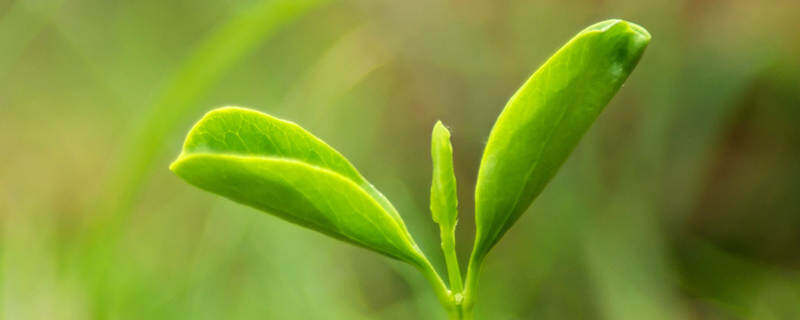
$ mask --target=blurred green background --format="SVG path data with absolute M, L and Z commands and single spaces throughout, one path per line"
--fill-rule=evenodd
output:
M 507 1 L 445 0 L 372 1 L 274 0 L 214 1 L 0 0 L 0 319 L 440 319 L 444 316 L 425 280 L 408 266 L 295 226 L 189 186 L 166 170 L 192 123 L 206 111 L 222 105 L 247 106 L 297 122 L 342 152 L 395 204 L 428 256 L 443 271 L 437 230 L 427 209 L 430 173 L 429 134 L 437 118 L 452 128 L 461 206 L 458 250 L 464 264 L 473 240 L 473 189 L 481 152 L 495 118 L 516 88 L 554 51 L 586 25 L 609 18 L 623 18 L 645 26 L 654 37 L 639 66 L 544 193 L 489 256 L 482 276 L 476 313 L 479 319 L 800 319 L 800 2 L 794 0 L 612 1 L 581 0 Z

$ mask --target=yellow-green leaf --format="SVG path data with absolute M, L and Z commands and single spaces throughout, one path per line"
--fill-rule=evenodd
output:
M 363 178 L 347 159 L 325 143 L 297 125 L 256 111 L 242 108 L 228 107 L 209 112 L 192 129 L 187 137 L 181 154 L 169 168 L 181 178 L 198 187 L 274 215 L 291 222 L 419 266 L 427 263 L 408 232 L 400 216 L 384 196 Z
M 480 261 L 537 197 L 577 144 L 580 139 L 621 86 L 638 62 L 651 37 L 645 29 L 635 24 L 620 20 L 609 20 L 592 25 L 579 33 L 544 63 L 522 86 L 511 98 L 497 120 L 492 130 L 480 164 L 476 190 L 476 240 L 472 259 Z
M 457 192 L 456 179 L 453 167 L 453 152 L 450 140 L 450 133 L 440 121 L 436 122 L 432 134 L 431 151 L 433 166 L 433 170 L 430 201 L 430 209 L 432 213 L 433 220 L 439 224 L 444 228 L 450 230 L 455 227 L 457 219 Z

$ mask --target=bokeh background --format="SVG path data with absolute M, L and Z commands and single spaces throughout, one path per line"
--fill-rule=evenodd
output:
M 206 110 L 225 105 L 247 106 L 299 123 L 345 154 L 363 174 L 395 203 L 418 242 L 442 271 L 437 232 L 427 210 L 430 173 L 429 133 L 437 118 L 452 128 L 461 208 L 458 236 L 459 254 L 464 264 L 473 240 L 473 188 L 480 156 L 491 126 L 510 95 L 554 51 L 586 25 L 609 18 L 622 18 L 644 25 L 654 37 L 638 68 L 593 126 L 556 178 L 489 256 L 480 282 L 478 319 L 800 319 L 800 2 L 794 0 L 612 1 L 580 0 L 504 1 L 452 0 L 371 1 L 277 0 L 215 1 L 0 0 L 0 319 L 440 319 L 444 316 L 424 278 L 406 265 L 326 237 L 193 188 L 169 172 L 166 166 L 178 154 L 185 132 Z

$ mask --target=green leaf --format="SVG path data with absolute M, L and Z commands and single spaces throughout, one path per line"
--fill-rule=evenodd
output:
M 480 164 L 476 190 L 476 224 L 477 232 L 473 258 L 480 261 L 514 223 L 540 193 L 578 143 L 580 139 L 621 86 L 638 62 L 651 37 L 645 29 L 635 24 L 620 20 L 608 20 L 590 26 L 579 33 L 544 63 L 511 98 L 497 120 L 492 130 Z
M 450 288 L 453 292 L 460 294 L 463 285 L 455 247 L 455 228 L 457 221 L 458 207 L 456 178 L 453 167 L 453 152 L 450 140 L 450 133 L 441 122 L 437 120 L 432 133 L 431 152 L 433 164 L 433 173 L 431 191 L 430 207 L 433 219 L 440 227 L 441 246 L 444 255 L 449 278 Z
M 432 214 L 433 220 L 448 230 L 452 230 L 455 226 L 457 219 L 457 206 L 456 179 L 453 167 L 453 152 L 450 140 L 450 133 L 440 121 L 436 122 L 432 134 L 431 150 L 433 165 L 433 175 L 431 189 L 430 207 Z
M 242 108 L 226 107 L 209 112 L 192 129 L 187 137 L 181 155 L 169 168 L 186 181 L 200 188 L 274 215 L 291 222 L 416 265 L 424 265 L 427 261 L 417 247 L 397 212 L 384 196 L 363 178 L 347 159 L 325 143 L 294 123 L 281 120 L 259 112 Z

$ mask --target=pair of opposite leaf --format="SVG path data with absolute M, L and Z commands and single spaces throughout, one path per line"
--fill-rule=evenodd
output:
M 303 226 L 406 262 L 424 270 L 431 264 L 415 243 L 398 212 L 386 198 L 358 172 L 345 157 L 298 125 L 252 110 L 234 107 L 225 107 L 208 112 L 189 132 L 181 154 L 170 167 L 177 175 L 196 186 Z M 637 64 L 650 39 L 646 30 L 637 25 L 621 20 L 608 20 L 591 26 L 580 32 L 541 66 L 511 98 L 498 118 L 491 132 L 481 160 L 475 193 L 476 236 L 468 272 L 476 272 L 485 256 L 536 198 Z M 432 152 L 434 167 L 431 200 L 433 219 L 441 225 L 443 237 L 455 228 L 457 217 L 456 183 L 453 172 L 450 133 L 438 122 L 433 131 Z

